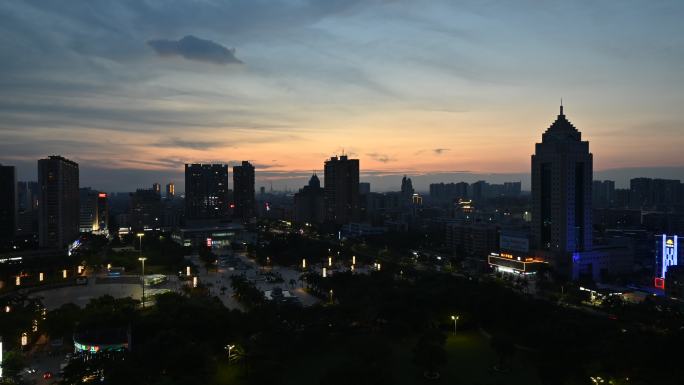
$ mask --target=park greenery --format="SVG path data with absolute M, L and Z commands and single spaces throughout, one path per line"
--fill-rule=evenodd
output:
M 524 295 L 522 290 L 511 290 L 502 279 L 479 279 L 427 269 L 414 269 L 402 260 L 394 261 L 392 250 L 383 256 L 383 270 L 360 274 L 338 271 L 325 278 L 315 271 L 304 271 L 299 281 L 309 293 L 322 299 L 319 304 L 308 307 L 265 301 L 262 293 L 246 276 L 234 275 L 229 285 L 244 311 L 229 310 L 203 286 L 180 293 L 158 294 L 155 305 L 142 310 L 133 299 L 97 298 L 83 308 L 68 304 L 43 314 L 39 300 L 18 296 L 12 298 L 12 313 L 0 313 L 0 329 L 17 336 L 39 318 L 39 333 L 68 341 L 75 332 L 124 327 L 132 332 L 131 351 L 118 355 L 97 355 L 88 360 L 73 360 L 64 371 L 63 385 L 95 378 L 103 384 L 160 385 L 189 384 L 381 384 L 496 383 L 535 385 L 591 385 L 598 379 L 613 384 L 678 384 L 684 373 L 678 353 L 684 344 L 681 313 L 661 306 L 656 298 L 648 298 L 643 304 L 628 306 L 617 299 L 608 301 L 595 311 L 577 306 L 583 299 L 571 291 L 563 298 Z M 298 265 L 303 251 L 315 262 L 323 263 L 329 254 L 349 259 L 353 247 L 366 250 L 390 249 L 379 240 L 366 240 L 336 247 L 328 241 L 284 233 L 275 233 L 262 239 L 251 252 L 264 263 Z M 183 250 L 169 244 L 168 239 L 148 237 L 143 240 L 143 251 L 156 266 L 174 269 Z M 8 363 L 11 373 L 21 370 L 23 363 L 16 341 L 9 346 Z M 108 245 L 92 252 L 105 258 L 92 263 L 115 261 L 109 257 L 136 259 L 137 251 L 112 255 Z M 217 257 L 208 250 L 201 251 L 200 259 L 210 265 Z M 400 244 L 404 254 L 420 240 L 413 239 Z M 453 316 L 458 316 L 458 333 L 455 329 Z M 169 261 L 157 256 L 170 253 Z

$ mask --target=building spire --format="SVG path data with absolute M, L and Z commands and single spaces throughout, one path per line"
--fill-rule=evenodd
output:
M 560 107 L 560 116 L 563 116 L 564 115 L 563 106 L 563 101 L 561 96 Z

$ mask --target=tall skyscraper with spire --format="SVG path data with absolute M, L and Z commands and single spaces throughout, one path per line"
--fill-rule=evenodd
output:
M 593 156 L 589 151 L 589 142 L 582 140 L 581 133 L 567 120 L 561 103 L 559 116 L 542 136 L 542 142 L 536 144 L 535 154 L 531 157 L 532 185 L 532 244 L 535 249 L 550 257 L 550 261 L 556 270 L 568 276 L 576 277 L 584 269 L 593 270 L 584 272 L 595 275 L 596 266 L 587 265 L 582 259 L 582 254 L 592 250 L 592 190 Z

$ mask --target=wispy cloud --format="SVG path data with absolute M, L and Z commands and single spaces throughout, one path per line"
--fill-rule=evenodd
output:
M 147 44 L 159 55 L 163 57 L 169 57 L 180 56 L 188 60 L 198 61 L 222 65 L 231 64 L 242 64 L 242 61 L 236 58 L 234 48 L 229 49 L 222 45 L 210 40 L 201 39 L 191 35 L 188 35 L 179 40 L 170 40 L 164 39 L 147 41 Z
M 386 163 L 396 161 L 396 159 L 392 158 L 387 154 L 375 153 L 367 153 L 366 155 L 374 160 L 378 161 L 379 162 Z

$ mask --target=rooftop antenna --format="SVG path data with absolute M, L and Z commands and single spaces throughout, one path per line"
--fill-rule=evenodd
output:
M 560 115 L 564 115 L 563 108 L 563 100 L 561 96 L 560 105 Z

